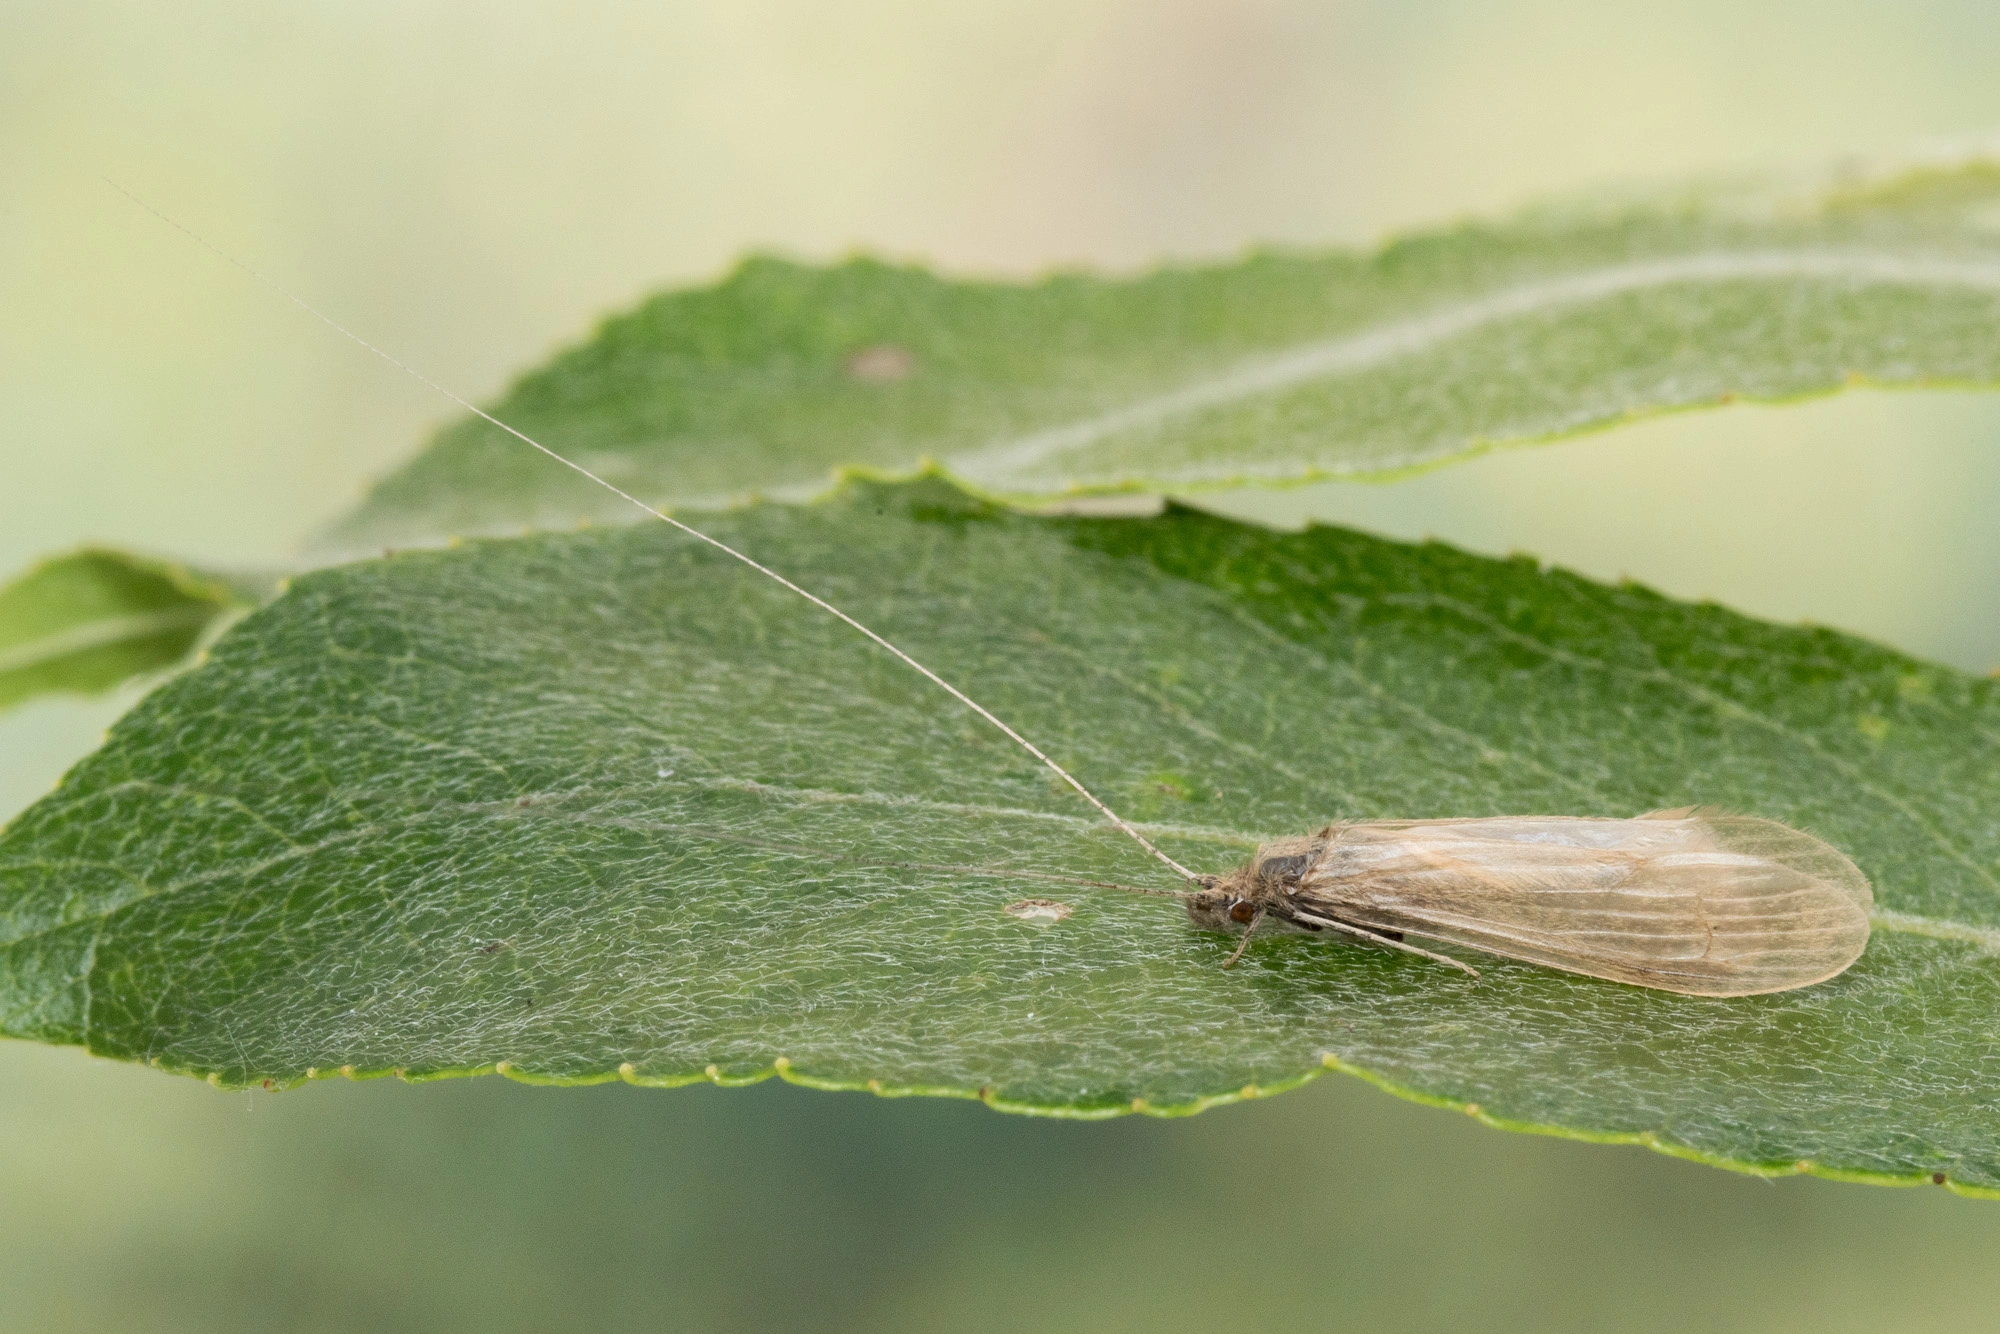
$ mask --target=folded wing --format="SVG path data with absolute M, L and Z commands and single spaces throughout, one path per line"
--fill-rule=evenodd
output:
M 1298 885 L 1299 899 L 1346 922 L 1438 940 L 1572 972 L 1680 993 L 1722 997 L 1787 990 L 1825 980 L 1848 968 L 1867 943 L 1872 896 L 1867 880 L 1848 858 L 1819 839 L 1770 820 L 1693 812 L 1664 812 L 1636 819 L 1536 817 L 1365 823 L 1339 828 Z

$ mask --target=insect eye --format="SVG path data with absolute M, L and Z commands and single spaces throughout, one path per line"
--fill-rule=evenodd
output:
M 1255 917 L 1255 910 L 1247 901 L 1239 899 L 1230 906 L 1228 914 L 1232 921 L 1241 924 L 1248 924 Z

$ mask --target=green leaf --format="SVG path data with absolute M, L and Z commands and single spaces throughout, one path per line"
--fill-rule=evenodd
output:
M 182 566 L 109 550 L 87 549 L 43 562 L 0 590 L 0 709 L 47 692 L 97 693 L 179 664 L 218 620 L 254 600 L 258 590 L 253 582 L 197 573 Z
M 1263 251 L 1224 265 L 1167 268 L 1124 280 L 1064 272 L 1029 284 L 956 280 L 864 259 L 826 268 L 755 258 L 712 287 L 666 293 L 604 323 L 594 338 L 520 381 L 493 409 L 504 419 L 653 503 L 711 505 L 756 493 L 797 499 L 822 492 L 842 467 L 906 477 L 928 458 L 988 496 L 1033 502 L 1078 491 L 1165 490 L 1394 474 L 1504 444 L 1573 434 L 1647 414 L 1742 399 L 1780 399 L 1830 392 L 1844 385 L 1993 384 L 1999 376 L 2000 170 L 1982 164 L 1762 213 L 1716 203 L 1617 213 L 1553 213 L 1411 237 L 1371 253 Z M 596 518 L 631 520 L 631 509 L 486 423 L 468 418 L 448 429 L 325 540 L 331 551 Z
M 715 530 L 871 623 L 1014 723 L 1197 870 L 1228 869 L 1264 840 L 1347 818 L 1546 812 L 1609 816 L 1708 802 L 1809 827 L 1850 853 L 1878 886 L 1877 933 L 1860 962 L 1833 982 L 1786 994 L 1709 1002 L 1486 959 L 1478 983 L 1424 959 L 1300 937 L 1259 939 L 1236 970 L 1219 967 L 1234 941 L 1191 929 L 1177 902 L 1034 876 L 1166 887 L 1158 867 L 993 730 L 848 628 L 664 524 L 485 542 L 306 575 L 117 725 L 110 741 L 0 839 L 0 1028 L 238 1084 L 393 1071 L 413 1079 L 490 1070 L 555 1082 L 789 1079 L 821 1087 L 982 1097 L 997 1108 L 1069 1116 L 1187 1112 L 1343 1069 L 1507 1126 L 1626 1141 L 1745 1169 L 2000 1189 L 1992 1015 L 2000 1011 L 2000 687 L 1823 629 L 1781 627 L 1551 570 L 1323 528 L 1286 536 L 1175 508 L 1153 520 L 1039 519 L 989 507 L 934 482 L 854 486 L 824 504 L 713 515 Z M 1074 914 L 1042 925 L 1004 911 L 1024 897 L 1061 899 Z

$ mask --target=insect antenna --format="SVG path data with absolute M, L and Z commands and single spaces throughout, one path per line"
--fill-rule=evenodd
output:
M 1047 767 L 1140 846 L 1190 884 L 1201 885 L 1201 878 L 1163 852 L 1052 758 L 978 702 L 868 626 L 746 554 L 643 501 L 594 472 L 498 418 L 359 335 L 273 279 L 150 204 L 106 176 L 105 183 L 145 211 L 289 301 L 330 328 L 447 399 L 657 519 L 713 547 L 812 603 L 876 643 L 966 706 Z

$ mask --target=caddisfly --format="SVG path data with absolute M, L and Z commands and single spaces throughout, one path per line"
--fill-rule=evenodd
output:
M 1872 896 L 1868 881 L 1850 860 L 1825 842 L 1772 820 L 1685 809 L 1623 819 L 1542 816 L 1358 822 L 1264 845 L 1246 866 L 1227 876 L 1210 877 L 1186 900 L 1189 917 L 1201 927 L 1244 932 L 1233 963 L 1260 924 L 1269 920 L 1293 931 L 1345 933 L 1465 968 L 1458 960 L 1404 943 L 1410 935 L 1600 978 L 1692 995 L 1737 996 L 1794 989 L 1832 978 L 1853 963 L 1867 943 Z

